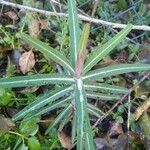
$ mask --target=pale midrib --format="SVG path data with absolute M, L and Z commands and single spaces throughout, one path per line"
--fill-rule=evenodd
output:
M 50 100 L 51 99 L 52 99 L 64 93 L 65 94 L 64 92 L 70 91 L 72 88 L 72 86 L 68 88 L 60 91 L 53 95 L 45 99 L 46 100 L 41 100 L 41 101 L 30 108 L 29 108 L 25 111 L 15 118 L 16 119 L 24 115 L 25 114 L 34 110 L 34 108 L 42 104 L 43 103 L 44 103 Z M 36 101 L 35 100 L 35 102 L 36 102 Z
M 90 142 L 89 137 L 88 135 L 90 134 L 86 133 L 87 142 L 88 146 L 88 150 L 91 146 L 89 140 Z M 90 150 L 91 150 L 91 149 L 90 148 Z
M 65 99 L 57 103 L 56 103 L 53 105 L 39 112 L 38 114 L 46 112 L 44 111 L 46 110 L 50 110 L 55 108 L 60 105 L 65 103 L 71 99 L 71 97 L 69 97 Z
M 111 99 L 116 98 L 118 97 L 116 95 L 116 97 L 111 95 L 109 96 L 105 95 L 107 96 L 95 94 L 87 93 L 88 98 L 89 97 L 93 97 L 106 98 L 113 98 Z
M 85 88 L 93 88 L 98 89 L 111 90 L 119 91 L 126 92 L 126 89 L 122 89 L 120 88 L 116 89 L 118 88 L 116 86 L 115 89 L 112 87 L 104 87 L 100 86 L 88 85 L 84 85 Z
M 87 69 L 85 68 L 87 68 L 99 57 L 101 56 L 99 55 L 104 55 L 102 54 L 106 52 L 104 51 L 106 51 L 113 45 L 114 45 L 115 42 L 119 39 L 123 37 L 124 35 L 128 30 L 126 31 L 122 34 L 119 36 L 117 36 L 119 37 L 115 39 L 117 40 L 113 40 L 115 41 L 111 44 L 103 51 L 98 55 L 96 55 L 98 56 L 94 58 L 91 62 L 86 65 L 83 72 Z
M 61 79 L 57 78 L 43 78 L 45 79 L 41 78 L 43 79 L 29 79 L 21 81 L 22 80 L 16 81 L 1 81 L 0 87 L 1 85 L 12 84 L 18 84 L 22 83 L 23 84 L 24 83 L 29 84 L 29 82 L 36 82 L 40 81 L 44 83 L 46 81 L 57 81 L 55 82 L 60 81 L 65 81 L 63 82 L 67 81 L 74 82 L 74 79 L 70 78 L 59 78 Z
M 52 51 L 49 51 L 41 45 L 39 44 L 38 44 L 32 40 L 28 39 L 30 40 L 27 39 L 27 41 L 32 41 L 36 46 L 37 44 L 39 48 L 40 46 L 40 48 L 45 50 L 48 54 L 49 53 L 55 57 L 59 60 L 69 68 L 70 68 L 70 72 L 71 70 L 73 74 L 74 72 L 74 71 L 72 67 L 67 63 L 65 62 L 68 60 L 65 61 L 57 56 L 58 55 L 54 55 L 56 54 L 51 52 Z M 64 59 L 67 59 L 64 57 L 63 55 Z M 59 64 L 61 64 L 60 62 Z M 54 61 L 55 61 L 55 60 L 54 59 Z
M 74 11 L 73 6 L 73 2 L 70 2 L 71 6 L 71 12 L 73 17 L 71 18 L 73 23 L 73 35 L 74 39 L 73 42 L 74 40 L 73 46 L 74 44 L 75 58 L 75 63 L 77 59 L 77 44 L 76 31 L 76 25 L 74 13 L 73 9 Z
M 60 106 L 60 105 L 63 106 L 62 104 L 66 103 L 70 98 L 68 98 L 55 104 L 47 108 L 42 110 L 36 114 L 28 118 L 29 119 L 39 115 L 41 115 L 49 111 L 51 111 Z M 46 111 L 45 112 L 45 110 L 46 110 Z
M 57 125 L 57 123 L 67 112 L 70 108 L 70 104 L 60 115 L 58 118 L 57 117 L 53 124 L 53 127 L 56 123 Z
M 89 78 L 103 74 L 105 74 L 116 71 L 127 70 L 138 69 L 142 69 L 140 68 L 144 69 L 144 66 L 138 67 L 140 66 L 135 67 L 134 65 L 134 67 L 130 66 L 126 68 L 116 68 L 112 70 L 108 70 L 107 72 L 107 70 L 99 72 L 100 73 L 95 73 L 94 75 L 94 73 L 90 75 L 84 76 L 83 79 L 84 80 L 88 78 Z M 147 68 L 146 66 L 145 70 Z M 134 72 L 134 71 L 133 70 L 133 72 Z
M 85 118 L 84 113 L 84 104 L 82 103 L 84 103 L 83 88 L 83 84 L 81 79 L 78 79 L 77 82 L 77 87 L 79 91 L 79 95 L 80 99 L 79 99 L 78 103 L 80 103 L 80 108 L 79 109 L 81 110 L 80 119 L 80 124 L 81 122 L 80 129 L 81 133 L 79 134 L 81 134 L 80 143 L 80 147 L 84 146 L 83 145 L 83 139 L 84 129 L 83 131 L 84 125 L 84 116 Z

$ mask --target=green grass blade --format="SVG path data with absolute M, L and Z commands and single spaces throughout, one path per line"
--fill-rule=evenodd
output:
M 83 85 L 82 80 L 80 79 L 77 80 L 75 95 L 76 105 L 77 121 L 77 126 L 76 124 L 77 130 L 77 148 L 78 150 L 82 150 L 85 148 L 84 139 L 85 137 L 85 133 L 88 134 L 91 138 L 92 136 L 91 143 L 92 141 L 91 145 L 92 143 L 91 147 L 93 144 L 93 137 L 91 127 L 89 124 L 88 128 L 86 128 L 87 124 L 89 121 L 87 105 L 87 100 Z
M 127 27 L 120 31 L 117 35 L 112 38 L 107 42 L 99 48 L 99 47 L 94 50 L 89 56 L 84 66 L 83 74 L 87 73 L 90 69 L 102 59 L 107 55 L 124 39 L 131 30 L 132 29 L 132 25 L 128 25 Z
M 57 109 L 58 108 L 64 107 L 69 104 L 67 103 L 70 101 L 71 97 L 69 97 L 63 100 L 59 101 L 58 101 L 49 105 L 49 106 L 44 107 L 46 108 L 41 108 L 41 110 L 37 110 L 36 113 L 34 110 L 33 114 L 29 115 L 27 115 L 27 118 L 26 116 L 24 120 L 28 120 L 34 118 L 34 117 L 42 115 L 53 110 Z
M 50 124 L 50 125 L 46 131 L 45 134 L 48 134 L 52 128 L 58 124 L 68 113 L 70 113 L 72 106 L 70 105 L 62 111 L 56 118 L 52 124 Z
M 32 111 L 34 111 L 41 108 L 42 107 L 46 105 L 50 102 L 54 101 L 62 96 L 66 94 L 72 90 L 72 86 L 68 87 L 65 87 L 59 88 L 47 94 L 42 97 L 41 97 L 35 101 L 31 103 L 31 104 L 27 106 L 15 115 L 13 118 L 14 121 L 18 120 L 22 118 Z
M 74 68 L 75 68 L 77 59 L 78 49 L 80 37 L 80 33 L 79 24 L 77 13 L 76 5 L 76 1 L 74 0 L 68 0 L 68 5 L 69 21 L 68 19 L 69 23 L 70 39 L 70 59 Z
M 101 94 L 94 92 L 87 92 L 87 96 L 88 98 L 92 98 L 98 100 L 98 99 L 106 101 L 110 101 L 119 100 L 120 98 L 120 96 L 116 95 L 107 95 Z
M 53 74 L 42 74 L 26 76 L 13 77 L 9 78 L 0 78 L 0 88 L 4 88 L 21 87 L 27 87 L 38 86 L 50 84 L 62 84 L 62 83 L 66 84 L 70 84 L 74 82 L 74 79 L 69 76 L 67 76 L 60 74 L 55 73 Z
M 37 39 L 35 39 L 30 36 L 26 34 L 22 34 L 22 39 L 24 40 L 33 47 L 37 49 L 42 53 L 51 59 L 55 62 L 59 64 L 65 68 L 70 71 L 70 73 L 74 74 L 74 71 L 72 67 L 67 58 L 58 51 L 53 48 L 49 46 L 43 42 Z
M 103 69 L 97 69 L 90 72 L 82 78 L 84 79 L 82 80 L 97 80 L 103 78 L 112 76 L 126 73 L 135 72 L 147 71 L 150 70 L 150 64 L 141 64 L 137 63 L 139 64 L 126 64 L 114 65 L 102 68 Z
M 125 94 L 129 92 L 130 91 L 126 88 L 112 85 L 100 83 L 93 83 L 95 84 L 88 83 L 90 84 L 86 83 L 88 84 L 84 84 L 85 89 L 91 91 L 100 91 L 101 89 L 101 91 L 109 93 L 110 91 L 110 93 L 119 94 Z

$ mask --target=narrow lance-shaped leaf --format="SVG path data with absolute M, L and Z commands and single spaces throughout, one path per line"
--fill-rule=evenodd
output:
M 98 99 L 106 101 L 110 101 L 119 100 L 120 98 L 120 96 L 116 95 L 106 95 L 94 92 L 88 92 L 87 90 L 87 97 L 92 98 L 98 100 Z
M 99 114 L 90 108 L 88 108 L 88 113 L 91 115 L 93 115 L 99 118 L 100 118 L 100 114 Z
M 88 108 L 89 108 L 100 115 L 105 115 L 105 113 L 97 107 L 91 104 L 88 104 Z
M 72 116 L 72 111 L 70 111 L 70 112 L 66 114 L 66 117 L 65 115 L 59 126 L 59 130 L 58 128 L 59 132 L 62 131 L 66 124 L 71 120 Z
M 132 29 L 132 25 L 128 25 L 127 27 L 120 31 L 117 35 L 110 39 L 110 40 L 100 47 L 96 48 L 89 56 L 84 66 L 83 74 L 87 73 L 91 68 L 101 60 L 113 50 L 127 35 L 131 30 Z
M 150 65 L 148 64 L 141 64 L 138 63 L 134 64 L 126 64 L 114 65 L 102 68 L 103 69 L 98 69 L 91 71 L 86 75 L 83 78 L 83 80 L 97 80 L 102 78 L 109 77 L 113 75 L 117 75 L 126 73 L 135 72 L 147 71 L 150 70 Z
M 22 118 L 28 114 L 29 112 L 34 111 L 46 105 L 50 102 L 54 101 L 62 96 L 66 94 L 72 90 L 72 86 L 68 87 L 67 85 L 67 87 L 59 88 L 47 94 L 42 97 L 41 97 L 37 100 L 33 102 L 29 105 L 27 106 L 15 115 L 13 118 L 14 121 L 18 120 Z
M 43 42 L 37 39 L 35 39 L 30 36 L 26 34 L 22 34 L 22 36 L 23 40 L 24 40 L 33 47 L 37 49 L 42 53 L 51 59 L 55 62 L 59 64 L 70 71 L 70 73 L 74 74 L 74 71 L 72 67 L 67 58 L 58 51 L 53 48 L 49 46 Z
M 72 107 L 71 105 L 70 105 L 66 107 L 56 118 L 52 124 L 50 124 L 50 125 L 46 131 L 45 134 L 48 134 L 52 128 L 58 124 L 65 116 L 66 114 L 67 116 L 68 112 L 69 114 Z
M 77 132 L 76 133 L 77 129 L 77 125 L 76 120 L 77 122 L 77 115 L 75 111 L 74 112 L 72 123 L 72 130 L 71 134 L 72 144 L 76 143 L 75 142 L 75 140 Z
M 59 108 L 64 107 L 69 104 L 67 103 L 70 101 L 71 97 L 69 97 L 62 100 L 61 98 L 61 101 L 57 101 L 54 103 L 50 104 L 50 105 L 40 109 L 39 111 L 39 109 L 35 111 L 33 111 L 33 112 L 30 116 L 30 114 L 25 117 L 24 121 L 27 120 L 31 119 L 37 116 L 39 116 L 51 111 Z
M 88 121 L 89 121 L 87 106 L 87 100 L 84 89 L 83 84 L 81 79 L 79 79 L 77 80 L 75 96 L 76 104 L 75 102 L 76 106 L 76 110 L 77 116 L 78 116 L 76 121 L 77 125 L 76 128 L 77 126 L 77 148 L 78 150 L 82 150 L 84 149 L 86 144 L 84 140 L 85 136 L 85 134 L 89 134 L 88 135 L 90 141 L 85 141 L 88 143 L 90 143 L 90 147 L 92 147 L 92 150 L 96 149 L 94 147 L 94 145 L 92 131 Z M 88 127 L 87 125 L 88 123 Z
M 103 93 L 103 91 L 109 93 L 107 92 L 118 94 L 124 94 L 129 92 L 130 91 L 126 88 L 112 85 L 101 83 L 92 83 L 94 84 L 90 83 L 85 83 L 84 86 L 86 90 L 93 91 L 97 91 L 102 90 Z
M 80 40 L 78 53 L 85 54 L 85 56 L 87 52 L 86 51 L 88 41 L 90 30 L 90 24 L 88 23 L 86 23 L 83 28 L 83 29 Z
M 76 73 L 76 77 L 79 78 L 80 78 L 81 73 L 82 73 L 84 61 L 86 57 L 87 53 L 87 49 L 86 49 L 88 41 L 88 39 L 90 31 L 90 23 L 89 25 L 88 23 L 84 25 L 83 31 L 81 35 L 79 47 L 77 61 L 75 73 Z
M 53 73 L 55 74 L 40 74 L 27 76 L 23 76 L 7 78 L 0 78 L 0 88 L 4 88 L 21 87 L 27 87 L 38 86 L 50 84 L 62 84 L 62 83 L 66 84 L 70 84 L 74 82 L 74 79 L 69 76 L 64 75 L 57 73 Z
M 79 46 L 80 34 L 79 23 L 77 13 L 76 5 L 76 1 L 74 0 L 68 0 L 68 7 L 69 19 L 69 23 L 70 39 L 70 59 L 74 68 L 75 68 L 77 59 L 78 47 Z

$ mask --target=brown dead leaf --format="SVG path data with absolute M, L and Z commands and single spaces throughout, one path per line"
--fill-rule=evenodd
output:
M 19 18 L 15 12 L 13 11 L 9 11 L 3 14 L 7 16 L 11 19 L 14 20 L 18 20 Z
M 42 19 L 39 21 L 40 27 L 42 29 L 49 29 L 49 22 L 46 20 Z
M 4 133 L 7 132 L 14 127 L 15 127 L 15 124 L 10 120 L 12 119 L 6 118 L 5 117 L 1 115 L 0 118 L 0 133 Z
M 24 74 L 30 70 L 30 69 L 34 67 L 35 63 L 34 53 L 33 53 L 31 49 L 29 52 L 26 52 L 22 54 L 19 60 L 19 63 L 20 69 L 22 72 Z
M 141 116 L 143 113 L 144 112 L 150 107 L 150 99 L 147 99 L 141 106 L 136 109 L 135 114 L 135 119 L 138 120 Z
M 32 93 L 36 92 L 39 88 L 40 87 L 33 87 L 29 88 L 26 88 L 18 92 L 23 94 L 28 93 Z
M 37 19 L 33 19 L 30 23 L 28 27 L 29 32 L 31 36 L 38 39 L 39 37 L 39 31 L 40 31 L 39 27 L 39 23 Z
M 61 144 L 62 146 L 63 147 L 67 149 L 71 149 L 73 146 L 71 140 L 71 138 L 66 135 L 62 130 L 61 132 L 59 132 L 58 136 Z

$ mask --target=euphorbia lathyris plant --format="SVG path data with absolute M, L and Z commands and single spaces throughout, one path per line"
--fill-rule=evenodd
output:
M 72 123 L 72 142 L 77 144 L 77 149 L 80 150 L 85 149 L 94 150 L 95 148 L 92 131 L 90 123 L 89 114 L 95 115 L 96 117 L 100 117 L 103 113 L 103 112 L 88 102 L 88 98 L 99 99 L 105 101 L 114 101 L 120 99 L 121 94 L 127 93 L 128 89 L 121 87 L 109 85 L 102 83 L 98 82 L 103 78 L 104 78 L 125 73 L 134 72 L 145 71 L 150 70 L 150 64 L 131 64 L 115 65 L 93 70 L 90 70 L 115 48 L 127 35 L 132 29 L 132 25 L 128 25 L 116 35 L 106 43 L 100 47 L 95 48 L 89 55 L 87 55 L 86 48 L 90 30 L 90 24 L 85 24 L 82 32 L 80 37 L 79 22 L 78 24 L 77 12 L 74 0 L 68 0 L 69 18 L 70 42 L 70 59 L 67 58 L 58 51 L 44 43 L 25 34 L 22 34 L 22 39 L 33 47 L 37 49 L 42 53 L 60 65 L 65 68 L 63 69 L 68 71 L 68 74 L 64 73 L 64 74 L 57 73 L 51 74 L 40 74 L 28 76 L 15 77 L 9 78 L 0 78 L 0 88 L 25 87 L 38 86 L 50 84 L 60 84 L 59 88 L 54 88 L 56 89 L 50 91 L 42 97 L 37 98 L 37 100 L 28 105 L 14 116 L 13 119 L 15 121 L 22 119 L 27 120 L 37 116 L 40 116 L 60 107 L 62 111 L 50 125 L 46 131 L 46 135 L 50 132 L 51 128 L 56 125 L 60 124 L 59 130 L 62 130 L 65 124 L 67 124 L 71 119 Z M 100 90 L 107 91 L 111 94 L 107 95 L 99 92 Z

